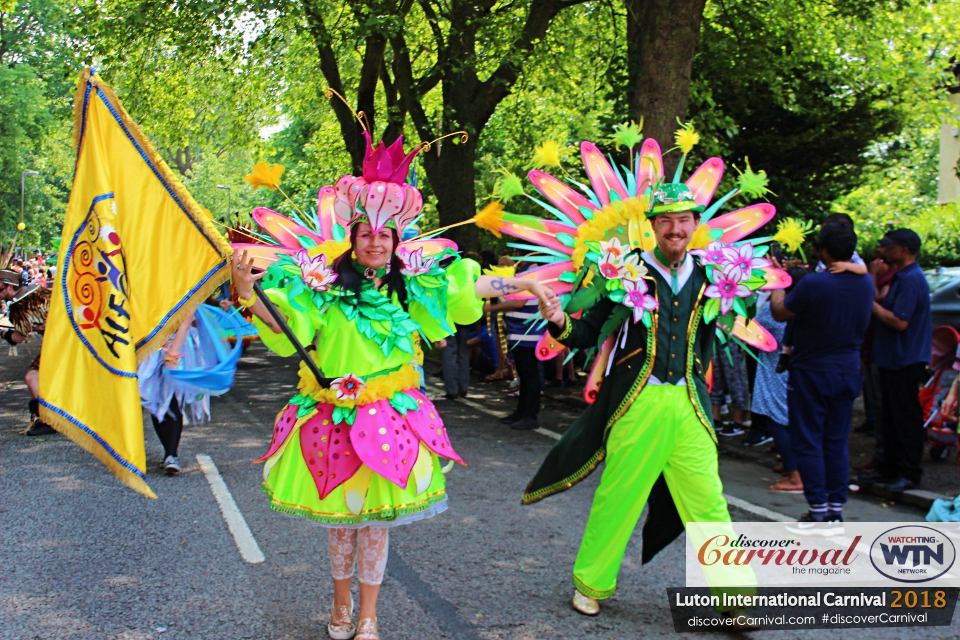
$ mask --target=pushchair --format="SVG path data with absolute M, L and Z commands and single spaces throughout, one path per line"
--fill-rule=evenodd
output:
M 941 461 L 946 459 L 951 449 L 957 445 L 957 423 L 945 421 L 940 412 L 940 407 L 960 369 L 960 359 L 958 359 L 958 346 L 960 346 L 960 334 L 950 326 L 941 326 L 934 330 L 933 335 L 932 353 L 929 367 L 934 374 L 919 393 L 919 400 L 924 413 L 925 427 L 931 459 L 935 461 Z

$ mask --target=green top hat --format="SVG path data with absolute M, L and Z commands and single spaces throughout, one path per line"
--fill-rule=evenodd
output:
M 647 213 L 647 218 L 666 213 L 676 213 L 689 211 L 701 213 L 706 209 L 701 205 L 696 205 L 693 194 L 687 185 L 680 183 L 665 183 L 658 186 L 652 193 L 652 206 Z

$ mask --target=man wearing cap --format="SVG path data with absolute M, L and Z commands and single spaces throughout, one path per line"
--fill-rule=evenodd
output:
M 680 534 L 687 522 L 730 522 L 730 517 L 719 476 L 716 437 L 710 417 L 710 398 L 704 374 L 714 350 L 715 324 L 701 322 L 707 271 L 686 251 L 702 212 L 686 185 L 672 183 L 659 186 L 653 193 L 653 208 L 648 212 L 657 246 L 638 255 L 649 274 L 643 278 L 660 305 L 652 311 L 651 329 L 627 322 L 619 332 L 610 367 L 595 400 L 556 444 L 525 491 L 523 502 L 528 505 L 583 480 L 604 458 L 606 467 L 595 495 L 573 572 L 575 610 L 588 615 L 597 615 L 600 601 L 613 595 L 626 546 L 648 501 L 651 507 L 643 532 L 643 560 L 644 564 Z M 601 327 L 613 316 L 619 304 L 603 297 L 577 321 L 556 306 L 539 308 L 554 338 L 568 348 L 588 349 L 596 346 Z
M 792 532 L 831 535 L 843 533 L 843 507 L 846 502 L 849 483 L 849 457 L 848 440 L 854 401 L 861 394 L 860 351 L 874 297 L 873 281 L 869 275 L 846 271 L 831 273 L 830 269 L 835 263 L 849 261 L 857 245 L 857 237 L 852 227 L 843 223 L 823 224 L 818 241 L 821 258 L 827 270 L 805 276 L 787 296 L 782 290 L 772 291 L 770 301 L 772 318 L 782 322 L 794 318 L 793 351 L 790 361 L 787 398 L 791 448 L 804 486 L 803 490 L 809 509 L 797 524 L 786 527 Z
M 861 476 L 861 482 L 886 482 L 887 490 L 899 492 L 919 487 L 922 473 L 921 462 L 925 439 L 923 413 L 917 393 L 927 379 L 926 368 L 931 356 L 932 342 L 932 322 L 929 287 L 917 260 L 922 241 L 915 232 L 905 227 L 888 232 L 880 241 L 879 252 L 884 260 L 898 270 L 882 303 L 874 302 L 873 313 L 878 322 L 873 351 L 874 363 L 878 366 L 883 418 L 882 423 L 884 447 L 876 471 Z
M 34 332 L 43 334 L 51 295 L 51 291 L 36 284 L 21 286 L 20 274 L 12 270 L 0 270 L 0 300 L 7 301 L 9 318 L 13 328 L 0 331 L 0 337 L 12 345 L 22 343 Z M 24 434 L 30 436 L 40 436 L 55 433 L 53 428 L 39 420 L 37 399 L 39 394 L 39 373 L 40 353 L 31 365 L 25 377 L 25 381 L 33 397 L 29 404 L 33 424 Z

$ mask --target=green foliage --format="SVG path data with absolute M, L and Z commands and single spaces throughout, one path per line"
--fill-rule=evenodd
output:
M 42 245 L 57 235 L 72 177 L 71 104 L 73 81 L 83 62 L 93 62 L 195 197 L 222 223 L 244 218 L 258 204 L 289 214 L 293 209 L 280 192 L 252 191 L 241 179 L 258 159 L 285 165 L 282 188 L 302 211 L 315 208 L 317 189 L 356 167 L 356 154 L 348 152 L 342 108 L 325 97 L 332 63 L 347 101 L 364 107 L 374 135 L 405 133 L 408 143 L 466 127 L 476 148 L 472 186 L 467 172 L 450 184 L 431 185 L 422 163 L 416 170 L 425 199 L 423 230 L 439 226 L 437 196 L 461 199 L 467 209 L 496 193 L 515 214 L 546 215 L 519 187 L 533 195 L 525 174 L 535 146 L 552 139 L 560 142 L 562 166 L 548 168 L 555 175 L 585 182 L 577 148 L 581 140 L 596 140 L 618 163 L 629 164 L 640 135 L 627 106 L 626 16 L 622 5 L 565 3 L 540 39 L 524 44 L 524 25 L 535 0 L 490 4 L 420 2 L 391 5 L 327 0 L 177 3 L 82 0 L 78 5 L 56 0 L 0 1 L 0 108 L 0 232 L 10 234 L 19 218 L 19 172 L 35 168 L 40 178 L 28 179 L 25 241 Z M 954 48 L 960 3 L 881 2 L 853 0 L 815 0 L 801 5 L 750 0 L 709 0 L 705 10 L 688 115 L 703 138 L 686 162 L 688 172 L 709 156 L 720 155 L 728 163 L 721 194 L 738 184 L 733 165 L 744 168 L 747 155 L 756 169 L 745 171 L 747 187 L 756 195 L 768 185 L 780 215 L 818 221 L 831 210 L 855 214 L 866 251 L 888 225 L 907 223 L 926 235 L 925 259 L 960 263 L 951 209 L 935 206 L 936 130 L 947 112 L 936 86 Z M 495 77 L 506 95 L 481 101 L 485 82 Z M 482 245 L 508 255 L 507 240 L 481 233 Z M 405 54 L 415 87 L 400 87 Z M 453 140 L 444 140 L 431 151 L 455 157 Z M 227 194 L 216 185 L 231 186 L 231 212 L 227 211 Z M 744 205 L 738 197 L 726 209 Z
M 83 42 L 78 39 L 69 4 L 55 0 L 25 0 L 0 3 L 0 110 L 3 116 L 0 120 L 0 237 L 6 249 L 20 221 L 21 195 L 21 174 L 25 171 L 39 171 L 38 177 L 26 177 L 24 187 L 24 222 L 27 228 L 18 237 L 21 246 L 51 249 L 51 238 L 58 237 L 72 177 L 72 155 L 71 144 L 73 78 L 79 57 L 87 50 Z
M 910 139 L 903 135 L 897 140 L 904 160 L 871 173 L 864 184 L 833 202 L 832 212 L 849 214 L 855 221 L 860 240 L 860 252 L 866 256 L 872 255 L 877 243 L 884 233 L 894 228 L 907 227 L 917 232 L 924 242 L 919 261 L 926 267 L 960 265 L 960 203 L 955 202 L 945 205 L 936 204 L 937 184 L 937 130 L 931 128 Z
M 895 94 L 902 89 L 875 42 L 903 27 L 895 9 L 876 4 L 857 19 L 840 14 L 827 2 L 807 3 L 801 12 L 792 4 L 738 0 L 710 4 L 705 14 L 701 40 L 694 66 L 694 87 L 690 110 L 705 139 L 701 154 L 719 153 L 728 162 L 742 163 L 747 155 L 770 176 L 770 187 L 779 197 L 771 199 L 783 216 L 823 217 L 832 200 L 862 183 L 864 166 L 883 159 L 867 157 L 866 152 L 873 142 L 897 133 L 904 123 L 904 106 Z M 923 50 L 909 50 L 912 69 L 922 68 Z

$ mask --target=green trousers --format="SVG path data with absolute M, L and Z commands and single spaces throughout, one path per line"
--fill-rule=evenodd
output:
M 625 414 L 611 427 L 606 446 L 605 466 L 600 484 L 596 491 L 586 528 L 574 567 L 573 579 L 575 587 L 584 594 L 597 599 L 604 599 L 614 595 L 618 574 L 626 547 L 634 531 L 654 483 L 663 474 L 683 522 L 731 522 L 718 471 L 717 447 L 693 408 L 685 386 L 657 385 L 646 386 Z

